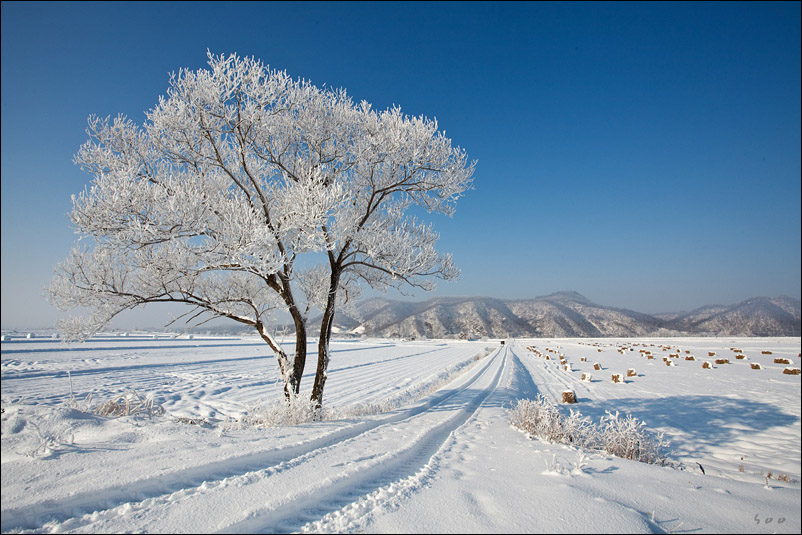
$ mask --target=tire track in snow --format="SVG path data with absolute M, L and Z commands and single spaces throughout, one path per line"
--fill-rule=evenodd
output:
M 226 527 L 222 532 L 233 533 L 285 533 L 297 531 L 312 523 L 315 527 L 314 531 L 320 531 L 320 526 L 326 524 L 326 517 L 334 515 L 342 524 L 342 510 L 356 511 L 356 517 L 362 516 L 365 508 L 358 505 L 366 497 L 373 497 L 370 508 L 382 507 L 380 503 L 401 491 L 410 489 L 430 465 L 432 460 L 451 434 L 472 417 L 483 403 L 498 387 L 503 373 L 507 367 L 508 351 L 506 347 L 495 371 L 489 376 L 490 367 L 499 357 L 502 351 L 497 351 L 493 358 L 471 384 L 475 383 L 481 377 L 490 378 L 489 384 L 474 393 L 468 388 L 460 390 L 459 395 L 468 398 L 463 407 L 445 421 L 434 422 L 424 433 L 407 447 L 403 447 L 365 468 L 310 491 L 278 507 L 258 513 L 252 513 L 248 519 Z M 431 407 L 427 412 L 436 411 L 437 407 Z M 392 492 L 382 492 L 388 488 L 393 488 Z
M 78 494 L 62 500 L 50 500 L 31 507 L 4 510 L 0 531 L 7 532 L 13 530 L 71 530 L 90 531 L 87 527 L 98 522 L 103 525 L 101 532 L 127 531 L 106 527 L 104 523 L 124 516 L 128 513 L 181 500 L 191 499 L 192 495 L 201 495 L 213 489 L 241 485 L 247 486 L 257 481 L 292 470 L 369 432 L 391 425 L 397 425 L 423 414 L 444 410 L 452 400 L 471 389 L 494 363 L 500 352 L 498 350 L 469 378 L 457 378 L 457 385 L 433 395 L 426 401 L 376 420 L 369 420 L 328 434 L 322 437 L 296 445 L 206 464 L 170 474 L 153 477 L 123 485 Z

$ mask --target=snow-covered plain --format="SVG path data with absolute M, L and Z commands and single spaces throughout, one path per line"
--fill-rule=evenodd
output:
M 800 339 L 679 338 L 623 340 L 551 339 L 500 341 L 435 341 L 343 340 L 334 342 L 325 402 L 341 419 L 269 428 L 241 423 L 282 397 L 275 364 L 266 345 L 257 338 L 108 335 L 70 347 L 48 338 L 13 337 L 2 342 L 2 532 L 346 532 L 673 532 L 800 532 L 800 375 L 786 375 L 774 358 L 789 358 L 792 367 L 800 367 Z M 608 411 L 630 413 L 671 440 L 672 457 L 682 468 L 649 465 L 528 437 L 510 425 L 507 412 L 516 400 L 541 394 L 556 403 L 565 389 L 574 390 L 579 402 L 571 407 L 596 421 Z M 162 416 L 102 417 L 80 410 L 132 392 L 165 408 Z M 613 384 L 611 374 L 636 370 L 623 384 Z M 301 387 L 311 388 L 314 363 L 311 358 Z M 568 372 L 558 360 L 561 354 L 572 367 Z M 592 374 L 592 382 L 581 381 L 582 372 Z

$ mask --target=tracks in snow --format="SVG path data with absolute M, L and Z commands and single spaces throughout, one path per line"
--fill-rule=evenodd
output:
M 150 531 L 175 532 L 284 532 L 300 530 L 312 522 L 318 531 L 327 525 L 333 529 L 357 518 L 401 491 L 413 491 L 435 455 L 453 431 L 465 423 L 497 388 L 508 361 L 509 347 L 497 351 L 471 372 L 421 403 L 378 419 L 365 421 L 298 445 L 203 465 L 177 473 L 144 479 L 130 485 L 75 495 L 65 500 L 48 502 L 37 507 L 3 511 L 2 531 L 14 530 L 103 532 Z

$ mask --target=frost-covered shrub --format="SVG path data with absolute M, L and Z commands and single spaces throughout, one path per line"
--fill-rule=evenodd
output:
M 581 417 L 578 412 L 572 410 L 569 416 L 565 417 L 561 414 L 556 405 L 549 403 L 543 395 L 539 394 L 535 400 L 519 400 L 517 404 L 510 412 L 510 420 L 513 426 L 523 430 L 530 435 L 552 442 L 580 445 L 584 445 L 592 433 L 589 419 Z
M 665 441 L 662 433 L 652 435 L 645 430 L 645 422 L 640 421 L 630 415 L 622 418 L 617 411 L 613 413 L 608 412 L 601 420 L 598 436 L 601 442 L 601 447 L 608 453 L 623 458 L 653 464 L 664 464 L 663 449 L 669 444 Z
M 327 410 L 317 406 L 316 401 L 299 396 L 292 396 L 288 399 L 281 399 L 268 404 L 255 407 L 241 419 L 242 423 L 250 425 L 269 427 L 274 427 L 284 425 L 296 425 L 326 419 Z
M 509 411 L 509 418 L 512 425 L 532 436 L 551 442 L 567 444 L 582 448 L 600 451 L 623 458 L 647 463 L 664 465 L 670 464 L 663 450 L 669 446 L 662 433 L 652 434 L 645 429 L 645 423 L 629 415 L 621 417 L 618 412 L 614 413 L 607 412 L 598 425 L 593 424 L 590 419 L 571 409 L 568 416 L 561 414 L 556 405 L 548 402 L 541 394 L 534 400 L 518 400 L 517 404 Z
M 164 408 L 152 398 L 141 398 L 135 391 L 127 396 L 119 396 L 103 403 L 94 408 L 92 412 L 98 415 L 111 417 L 132 416 L 146 416 L 150 417 L 164 415 Z

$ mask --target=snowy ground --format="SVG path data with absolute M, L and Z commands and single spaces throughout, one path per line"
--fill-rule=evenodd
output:
M 260 414 L 259 405 L 280 399 L 275 367 L 264 343 L 255 338 L 178 338 L 129 335 L 100 337 L 69 349 L 50 339 L 17 337 L 2 343 L 2 532 L 380 532 L 654 532 L 659 533 L 800 532 L 800 376 L 781 373 L 789 365 L 773 363 L 775 358 L 786 358 L 799 368 L 800 339 L 675 338 L 626 340 L 519 340 L 506 342 L 401 342 L 370 340 L 335 342 L 327 388 L 326 405 L 342 414 L 338 420 L 270 428 L 241 424 L 244 416 Z M 654 466 L 530 438 L 510 426 L 506 411 L 517 400 L 542 394 L 556 403 L 566 388 L 577 393 L 575 409 L 597 421 L 607 411 L 630 413 L 666 435 L 683 469 Z M 79 410 L 133 391 L 163 406 L 163 416 L 106 418 Z M 622 384 L 611 383 L 612 373 L 636 372 Z M 568 372 L 558 360 L 561 354 L 572 368 Z M 311 388 L 312 376 L 306 374 L 302 387 Z M 583 372 L 593 374 L 592 382 L 580 381 Z

